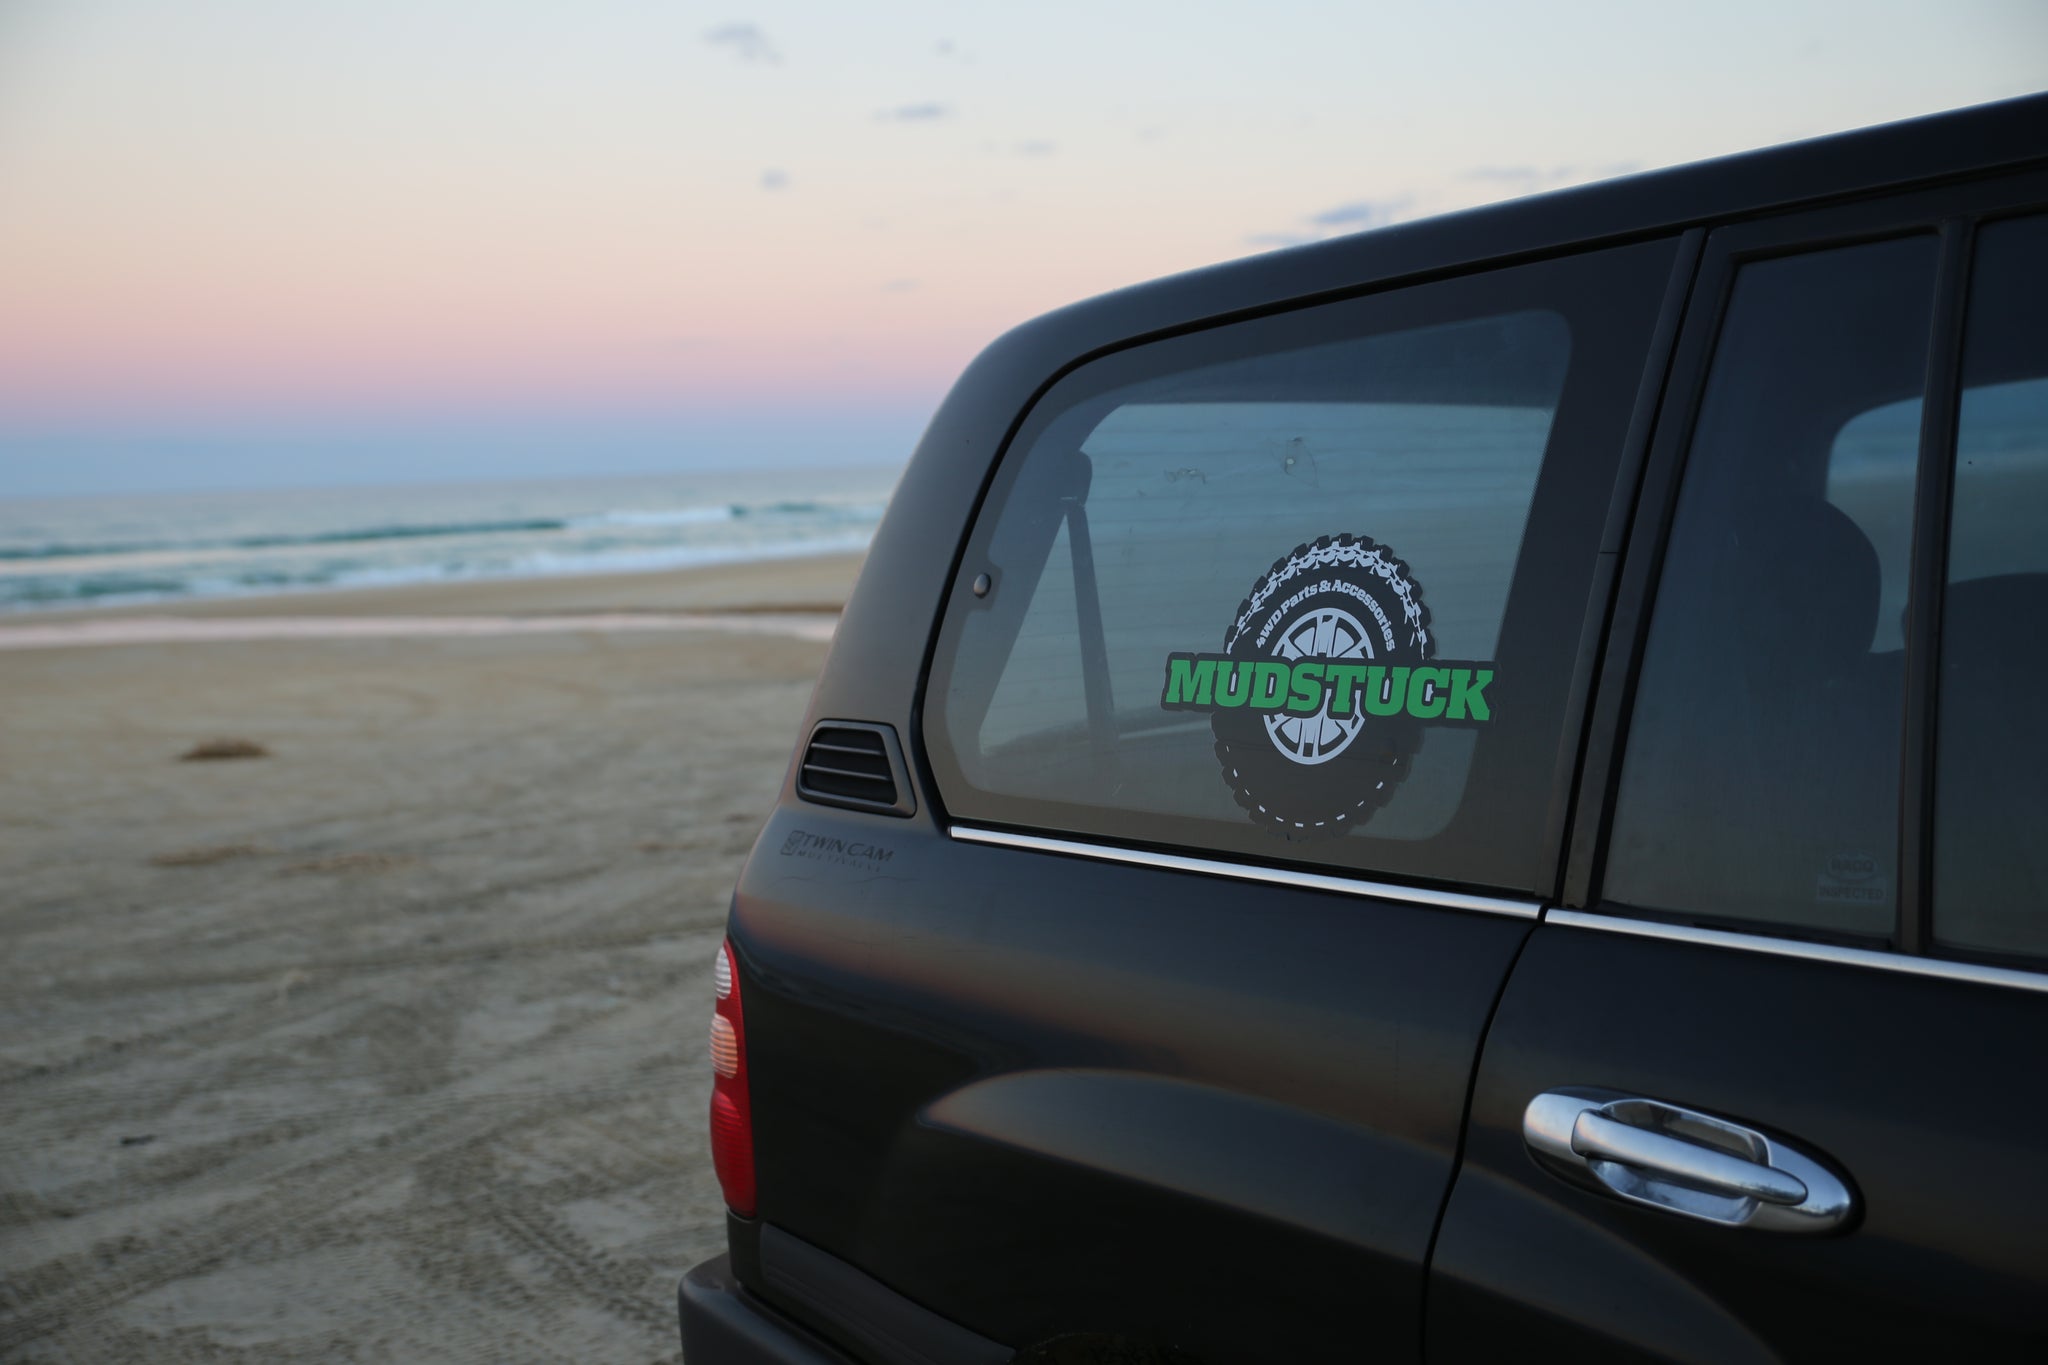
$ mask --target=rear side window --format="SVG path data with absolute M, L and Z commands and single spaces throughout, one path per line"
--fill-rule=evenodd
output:
M 954 816 L 1051 831 L 1324 863 L 1388 874 L 1535 891 L 1549 881 L 1545 840 L 1564 713 L 1602 516 L 1671 248 L 1662 243 L 1414 288 L 1136 348 L 1086 366 L 1059 383 L 1031 414 L 1003 465 L 969 546 L 936 657 L 925 736 L 942 795 Z M 979 598 L 964 586 L 984 574 L 989 590 Z
M 1702 917 L 1886 937 L 1894 928 L 1905 604 L 1921 406 L 1938 250 L 1929 234 L 1768 260 L 1744 266 L 1735 283 L 1688 456 L 1637 690 L 1612 827 L 1604 898 L 1622 905 Z
M 1967 318 L 1942 635 L 1938 728 L 1933 911 L 1936 940 L 1946 946 L 1981 952 L 2048 954 L 2048 712 L 2033 697 L 2048 672 L 2048 316 L 2048 218 L 2035 217 L 1988 225 L 1979 235 Z

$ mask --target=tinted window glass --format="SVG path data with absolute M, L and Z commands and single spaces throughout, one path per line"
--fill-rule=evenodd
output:
M 2030 695 L 2048 673 L 2048 321 L 2048 219 L 2038 217 L 1988 226 L 1980 235 L 1967 324 L 1942 641 L 1937 770 L 1934 923 L 1939 942 L 1971 949 L 2048 955 L 2048 737 L 2048 714 Z
M 1053 391 L 1020 434 L 962 570 L 994 580 L 986 599 L 961 596 L 942 640 L 927 734 L 944 795 L 956 814 L 1103 837 L 1129 837 L 1481 882 L 1532 878 L 1591 552 L 1669 248 L 1659 243 L 1593 262 L 1562 262 L 1418 289 L 1162 343 L 1088 366 Z M 1486 824 L 1491 845 L 1453 863 L 1442 847 L 1469 818 Z M 1550 588 L 1515 611 L 1524 580 Z M 1520 804 L 1505 826 L 1492 811 Z
M 1884 936 L 1893 930 L 1902 671 L 1900 622 L 1910 550 L 1914 473 L 1936 254 L 1933 237 L 1915 237 L 1759 262 L 1742 268 L 1732 295 L 1691 446 L 1637 692 L 1610 845 L 1605 897 L 1625 906 Z
M 1160 707 L 1172 654 L 1220 650 L 1226 627 L 1259 583 L 1271 580 L 1276 606 L 1306 585 L 1356 568 L 1309 548 L 1303 568 L 1271 575 L 1276 553 L 1292 559 L 1302 540 L 1349 530 L 1337 509 L 1371 509 L 1373 540 L 1407 563 L 1437 659 L 1491 660 L 1569 353 L 1569 329 L 1556 313 L 1534 312 L 1334 345 L 1283 357 L 1302 373 L 1324 373 L 1340 393 L 1349 374 L 1385 372 L 1425 347 L 1442 357 L 1440 380 L 1463 388 L 1467 402 L 1233 400 L 1228 394 L 1256 391 L 1265 359 L 1209 367 L 1123 392 L 1078 445 L 1089 486 L 1083 505 L 1094 554 L 1094 593 L 1076 580 L 1075 519 L 1064 517 L 989 709 L 971 743 L 955 741 L 971 781 L 1057 796 L 1091 760 L 1078 609 L 1087 596 L 1099 597 L 1120 781 L 1099 794 L 1103 804 L 1218 820 L 1234 819 L 1240 790 L 1291 824 L 1371 819 L 1379 837 L 1414 838 L 1437 833 L 1455 808 L 1469 769 L 1474 731 L 1431 737 L 1428 753 L 1399 754 L 1373 777 L 1399 783 L 1403 800 L 1365 811 L 1341 798 L 1326 809 L 1290 806 L 1246 772 L 1237 784 L 1189 780 L 1186 745 L 1159 742 L 1161 732 L 1207 734 L 1209 714 Z M 1316 597 L 1291 610 L 1264 656 L 1376 659 L 1406 642 L 1388 643 L 1366 597 L 1345 603 Z M 1364 716 L 1332 717 L 1326 705 L 1305 716 L 1281 705 L 1259 718 L 1266 747 L 1285 746 L 1288 766 L 1258 765 L 1291 780 L 1294 766 L 1344 772 L 1363 756 Z M 999 533 L 989 551 L 997 564 L 1009 563 L 1017 536 Z M 1041 471 L 1056 476 L 1062 460 L 1040 456 Z M 1491 684 L 1470 695 L 1490 701 Z

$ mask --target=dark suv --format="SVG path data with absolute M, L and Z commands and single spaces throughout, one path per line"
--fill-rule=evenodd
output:
M 1049 315 L 998 340 L 961 378 L 918 447 L 843 618 L 788 783 L 739 883 L 718 968 L 713 1149 L 730 1208 L 730 1254 L 691 1271 L 680 1291 L 688 1361 L 1090 1362 L 1483 1359 L 2048 1359 L 2048 701 L 2048 419 L 2048 97 L 2034 97 L 1395 227 L 1134 288 Z

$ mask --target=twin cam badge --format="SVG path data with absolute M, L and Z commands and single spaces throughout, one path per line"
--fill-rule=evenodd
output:
M 1221 652 L 1169 654 L 1161 701 L 1163 709 L 1209 712 L 1224 777 L 1250 818 L 1280 834 L 1301 838 L 1337 835 L 1372 818 L 1405 778 L 1428 725 L 1484 726 L 1493 719 L 1493 663 L 1437 659 L 1419 586 L 1405 564 L 1371 539 L 1342 534 L 1299 546 L 1258 580 L 1226 631 Z

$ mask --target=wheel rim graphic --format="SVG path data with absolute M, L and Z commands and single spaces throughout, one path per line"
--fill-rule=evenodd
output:
M 1351 690 L 1361 713 L 1339 720 L 1328 715 L 1327 699 L 1310 715 L 1295 714 L 1266 694 L 1260 706 L 1220 706 L 1210 715 L 1216 755 L 1235 800 L 1253 821 L 1288 840 L 1335 838 L 1368 822 L 1404 782 L 1422 741 L 1423 722 L 1397 708 L 1386 716 L 1364 709 L 1357 677 Z M 1405 563 L 1369 537 L 1343 534 L 1301 543 L 1257 578 L 1222 637 L 1233 678 L 1248 669 L 1268 688 L 1272 674 L 1309 661 L 1352 665 L 1422 665 L 1433 657 L 1428 609 Z
M 1340 608 L 1324 606 L 1312 609 L 1291 623 L 1275 642 L 1274 657 L 1291 662 L 1302 660 L 1369 660 L 1374 657 L 1368 635 L 1358 619 Z M 1320 710 L 1305 716 L 1283 712 L 1263 718 L 1268 737 L 1281 756 L 1301 765 L 1319 765 L 1341 754 L 1363 727 L 1362 707 L 1355 706 L 1352 716 L 1340 719 L 1329 715 L 1330 699 L 1327 689 Z

